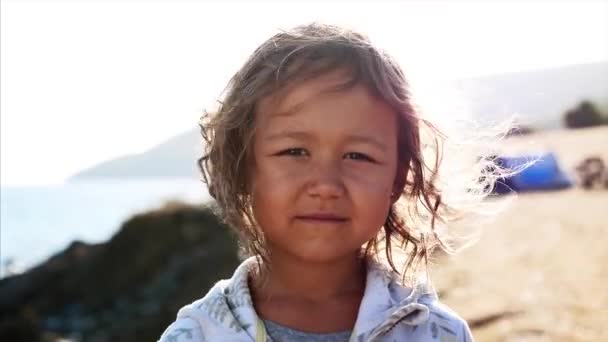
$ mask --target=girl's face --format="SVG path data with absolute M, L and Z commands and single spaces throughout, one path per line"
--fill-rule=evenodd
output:
M 390 206 L 397 165 L 397 135 L 396 114 L 387 104 L 376 98 L 361 84 L 346 90 L 327 91 L 343 80 L 338 73 L 302 83 L 293 88 L 279 100 L 263 99 L 256 110 L 257 123 L 253 149 L 253 161 L 251 177 L 254 217 L 263 231 L 272 255 L 298 258 L 303 261 L 318 262 L 334 261 L 345 256 L 351 257 L 366 242 L 375 236 L 384 223 Z

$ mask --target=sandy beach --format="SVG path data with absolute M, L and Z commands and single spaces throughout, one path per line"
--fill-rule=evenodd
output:
M 442 296 L 442 300 L 469 321 L 476 339 L 480 341 L 601 341 L 608 336 L 608 190 L 583 191 L 579 186 L 563 191 L 521 194 L 489 224 L 484 225 L 480 242 L 458 254 L 440 261 L 433 271 L 436 287 Z M 505 152 L 516 153 L 540 151 L 555 151 L 564 170 L 572 175 L 574 165 L 588 155 L 600 155 L 608 162 L 608 126 L 591 129 L 547 132 L 509 139 L 505 143 Z

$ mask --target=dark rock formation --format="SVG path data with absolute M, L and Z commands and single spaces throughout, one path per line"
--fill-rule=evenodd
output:
M 23 274 L 0 280 L 0 341 L 51 341 L 60 336 L 69 337 L 76 341 L 155 341 L 174 318 L 180 307 L 202 296 L 219 279 L 229 277 L 238 263 L 236 241 L 227 227 L 222 225 L 209 207 L 197 207 L 174 203 L 161 209 L 138 215 L 125 222 L 118 233 L 106 243 L 93 245 L 77 242 L 39 266 Z

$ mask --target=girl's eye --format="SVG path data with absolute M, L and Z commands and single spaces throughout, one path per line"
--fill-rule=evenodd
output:
M 307 155 L 307 151 L 305 149 L 301 148 L 292 148 L 281 151 L 276 155 L 280 156 L 293 156 L 298 157 L 305 156 Z
M 374 160 L 368 156 L 362 153 L 356 152 L 350 152 L 345 155 L 345 157 L 349 159 L 365 161 L 370 162 L 374 162 Z

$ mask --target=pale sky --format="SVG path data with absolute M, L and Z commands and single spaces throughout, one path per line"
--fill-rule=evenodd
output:
M 170 137 L 195 126 L 203 109 L 211 106 L 231 76 L 257 45 L 279 29 L 315 20 L 349 26 L 365 33 L 400 60 L 405 71 L 412 79 L 439 80 L 604 60 L 608 60 L 608 1 L 433 1 L 419 2 L 313 1 L 299 3 L 294 1 L 248 2 L 226 1 L 219 3 L 208 1 L 1 1 L 0 184 L 10 185 L 59 183 L 81 169 L 119 155 L 141 152 Z

